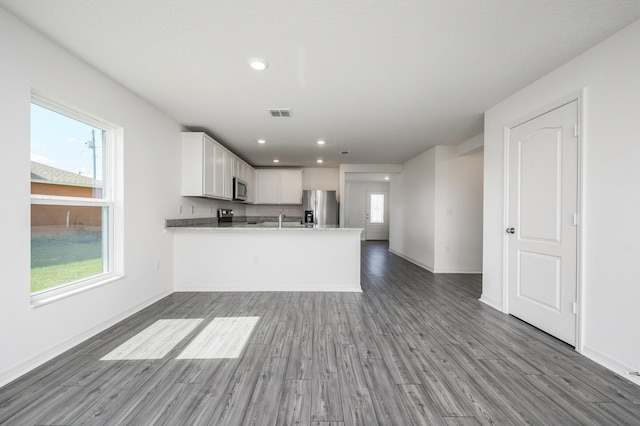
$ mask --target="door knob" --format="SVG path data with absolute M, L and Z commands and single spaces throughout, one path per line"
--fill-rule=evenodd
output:
M 515 229 L 512 227 L 506 229 L 506 233 L 510 234 L 514 234 L 515 233 Z

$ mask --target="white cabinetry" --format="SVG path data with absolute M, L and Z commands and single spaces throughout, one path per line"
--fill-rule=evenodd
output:
M 254 168 L 239 158 L 235 157 L 233 160 L 233 177 L 236 177 L 246 182 L 249 189 L 247 203 L 255 203 L 256 186 L 255 188 L 256 181 L 255 176 L 255 172 Z
M 195 196 L 228 199 L 232 199 L 232 163 L 233 155 L 221 145 L 206 134 L 198 132 L 182 132 L 182 196 Z
M 302 204 L 302 170 L 284 170 L 281 172 L 280 187 L 280 204 Z
M 257 191 L 257 197 L 256 204 L 280 204 L 280 173 L 276 170 L 270 170 L 256 169 Z
M 282 169 L 255 169 L 257 185 L 257 204 L 282 204 L 297 205 L 302 204 L 302 170 Z
M 230 152 L 225 150 L 223 153 L 224 170 L 223 173 L 224 180 L 223 187 L 223 198 L 228 199 L 233 199 L 233 162 L 234 156 Z

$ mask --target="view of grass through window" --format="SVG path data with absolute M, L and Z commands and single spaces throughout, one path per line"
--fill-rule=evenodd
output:
M 110 206 L 105 204 L 104 189 L 105 131 L 64 114 L 37 104 L 32 104 L 31 115 L 31 262 L 31 294 L 63 285 L 73 283 L 108 272 L 108 229 Z
M 103 270 L 103 242 L 102 221 L 103 207 L 32 205 L 31 250 L 31 292 L 33 293 L 64 284 L 73 282 L 101 274 Z
M 101 232 L 87 232 L 68 235 L 31 237 L 32 248 L 31 253 L 31 292 L 36 292 L 67 283 L 101 274 L 103 270 Z

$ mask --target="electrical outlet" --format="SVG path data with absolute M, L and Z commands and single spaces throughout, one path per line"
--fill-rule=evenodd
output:
M 255 265 L 259 264 L 260 262 L 260 261 L 258 256 L 254 256 L 252 259 L 252 263 Z
M 158 259 L 156 259 L 154 263 L 154 267 L 156 271 L 159 271 L 160 269 L 160 260 Z
M 195 206 L 193 205 L 191 205 L 191 214 L 193 215 L 195 212 Z
M 181 205 L 179 205 L 178 213 L 181 214 L 183 213 L 183 206 Z

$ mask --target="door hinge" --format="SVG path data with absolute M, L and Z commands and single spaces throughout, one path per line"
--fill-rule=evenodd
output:
M 578 303 L 574 302 L 572 304 L 572 312 L 573 314 L 577 314 L 577 304 Z
M 572 221 L 573 219 L 573 226 L 578 226 L 578 217 L 577 213 L 574 213 L 573 216 Z
M 576 125 L 578 124 L 574 125 L 574 137 L 578 137 L 578 125 Z

